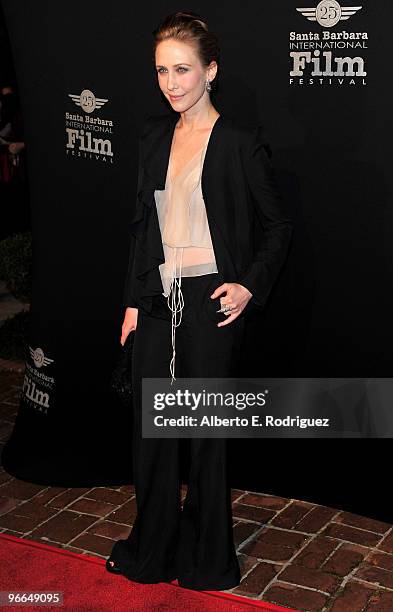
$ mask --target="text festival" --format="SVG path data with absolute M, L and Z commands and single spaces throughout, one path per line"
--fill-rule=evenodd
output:
M 353 49 L 358 48 L 367 49 L 368 36 L 366 32 L 334 32 L 325 31 L 321 32 L 310 32 L 306 33 L 290 32 L 290 47 L 291 68 L 289 81 L 291 85 L 295 83 L 301 85 L 306 84 L 333 84 L 332 76 L 338 78 L 334 81 L 340 85 L 345 84 L 366 84 L 365 78 L 367 73 L 364 67 L 364 58 L 358 55 L 353 57 L 346 56 L 334 56 L 331 49 Z M 305 74 L 313 78 L 304 79 Z

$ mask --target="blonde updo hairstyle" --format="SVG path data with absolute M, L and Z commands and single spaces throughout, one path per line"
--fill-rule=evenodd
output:
M 155 62 L 154 57 L 157 46 L 160 42 L 171 38 L 192 45 L 202 64 L 206 69 L 213 60 L 219 64 L 219 57 L 220 51 L 217 37 L 213 32 L 209 31 L 206 21 L 199 15 L 193 12 L 183 12 L 179 11 L 171 14 L 166 17 L 152 33 L 154 38 L 153 57 L 153 63 Z M 211 84 L 211 94 L 217 90 L 217 83 L 218 71 Z

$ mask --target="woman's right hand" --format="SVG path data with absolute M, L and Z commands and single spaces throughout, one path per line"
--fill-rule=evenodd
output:
M 122 332 L 120 341 L 122 346 L 124 346 L 126 340 L 130 332 L 135 330 L 137 326 L 138 310 L 137 308 L 127 307 L 126 310 L 124 320 L 122 326 Z

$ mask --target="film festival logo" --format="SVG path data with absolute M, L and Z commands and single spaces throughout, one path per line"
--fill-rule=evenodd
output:
M 46 415 L 49 409 L 53 404 L 55 385 L 55 380 L 53 376 L 50 376 L 40 370 L 49 366 L 55 361 L 46 356 L 42 348 L 38 347 L 34 349 L 29 345 L 29 353 L 34 366 L 26 361 L 25 373 L 22 390 L 22 396 L 25 405 L 37 411 Z
M 99 116 L 99 112 L 105 105 L 109 99 L 96 97 L 92 91 L 85 89 L 79 94 L 67 94 L 73 103 L 81 111 L 77 112 L 65 112 L 66 128 L 66 154 L 75 157 L 90 159 L 112 164 L 113 160 L 112 142 L 108 136 L 113 134 L 113 121 L 110 119 L 104 119 Z
M 366 79 L 365 60 L 362 54 L 363 50 L 368 49 L 368 32 L 356 32 L 344 30 L 338 31 L 333 28 L 351 19 L 356 22 L 356 17 L 363 6 L 342 6 L 335 0 L 322 0 L 316 6 L 296 8 L 297 13 L 307 20 L 316 24 L 322 28 L 314 31 L 303 32 L 291 31 L 289 37 L 290 61 L 291 67 L 289 85 L 366 85 Z

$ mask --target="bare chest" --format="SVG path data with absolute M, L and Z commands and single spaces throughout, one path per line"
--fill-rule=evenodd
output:
M 175 129 L 171 148 L 170 159 L 170 173 L 172 180 L 179 176 L 180 176 L 183 171 L 197 155 L 199 155 L 208 141 L 211 130 L 209 127 L 208 129 L 200 130 L 194 134 L 181 134 L 181 130 Z

